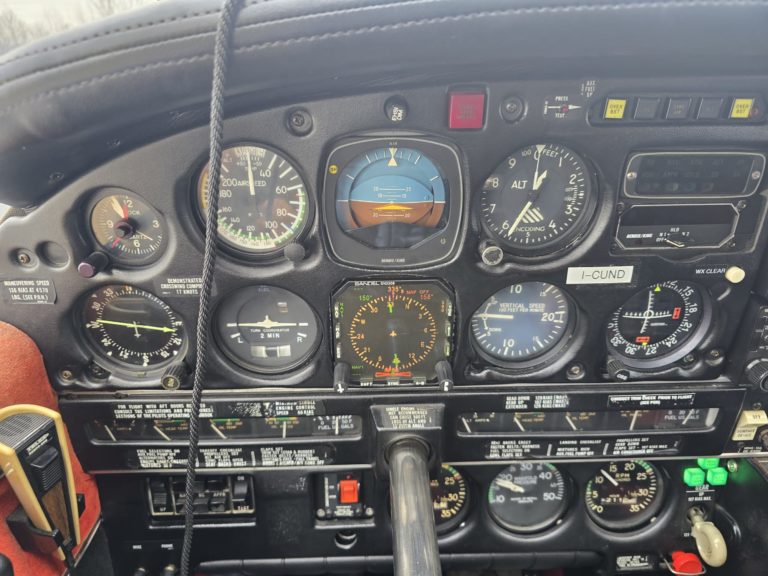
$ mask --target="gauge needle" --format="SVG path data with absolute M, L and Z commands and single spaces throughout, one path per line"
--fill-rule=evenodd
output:
M 502 314 L 486 313 L 482 313 L 477 315 L 478 318 L 483 319 L 506 319 L 511 320 L 515 319 L 515 316 L 511 314 Z
M 256 195 L 255 186 L 252 167 L 251 161 L 250 154 L 247 155 L 248 175 L 249 183 L 250 195 L 254 196 Z
M 511 237 L 524 217 L 533 205 L 533 200 L 529 200 L 525 205 L 510 228 L 507 236 Z
M 520 493 L 525 493 L 525 489 L 514 482 L 502 479 L 497 479 L 495 482 L 496 484 L 513 492 Z
M 158 331 L 165 332 L 174 332 L 177 330 L 175 328 L 171 328 L 158 326 L 142 325 L 135 322 L 131 323 L 99 319 L 95 321 L 100 324 L 105 324 L 125 327 L 137 329 L 139 328 L 141 329 Z
M 141 335 L 140 334 L 138 330 L 138 326 L 136 322 L 133 323 L 135 335 L 136 338 L 140 338 Z
M 122 218 L 127 218 L 126 209 L 120 204 L 119 200 L 114 196 L 111 203 L 113 208 L 118 215 Z
M 535 177 L 533 185 L 533 191 L 538 191 L 548 174 L 547 170 L 543 171 L 538 177 Z
M 150 241 L 154 241 L 155 240 L 151 237 L 140 231 L 136 231 L 136 234 L 143 237 L 148 240 Z
M 648 295 L 648 304 L 647 309 L 644 315 L 644 320 L 640 332 L 643 335 L 646 331 L 647 325 L 650 319 L 653 314 L 653 290 L 649 290 Z
M 619 487 L 619 483 L 608 473 L 605 470 L 601 469 L 600 471 L 602 475 L 612 483 L 615 487 Z

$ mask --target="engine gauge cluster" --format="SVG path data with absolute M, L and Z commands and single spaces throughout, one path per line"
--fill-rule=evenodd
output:
M 402 281 L 364 280 L 347 282 L 333 295 L 332 306 L 335 362 L 346 362 L 350 367 L 352 381 L 363 384 L 386 383 L 390 384 L 401 383 L 425 384 L 437 379 L 436 364 L 442 360 L 450 359 L 453 347 L 454 302 L 450 290 L 439 281 L 425 280 Z

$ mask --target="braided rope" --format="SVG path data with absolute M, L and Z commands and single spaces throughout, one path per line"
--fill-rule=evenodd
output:
M 218 227 L 218 205 L 223 138 L 224 94 L 234 23 L 244 0 L 224 0 L 216 32 L 214 54 L 212 91 L 211 95 L 209 169 L 206 194 L 207 198 L 206 225 L 202 277 L 196 333 L 196 364 L 194 373 L 189 426 L 189 449 L 186 472 L 184 512 L 185 528 L 181 556 L 181 576 L 189 576 L 194 525 L 194 486 L 199 448 L 199 418 L 205 378 L 209 328 L 211 316 L 210 302 L 216 261 L 216 242 Z

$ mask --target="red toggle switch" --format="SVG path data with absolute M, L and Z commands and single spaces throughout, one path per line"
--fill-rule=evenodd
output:
M 671 563 L 672 568 L 679 574 L 701 574 L 704 570 L 703 565 L 698 556 L 694 553 L 679 551 L 674 551 L 671 555 L 672 562 Z
M 355 479 L 343 479 L 339 481 L 339 502 L 342 504 L 357 504 L 359 501 L 359 482 Z

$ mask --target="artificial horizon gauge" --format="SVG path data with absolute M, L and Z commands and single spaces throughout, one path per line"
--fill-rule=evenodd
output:
M 404 382 L 424 384 L 436 378 L 436 365 L 439 361 L 449 359 L 452 353 L 453 297 L 445 286 L 437 281 L 418 280 L 402 281 L 350 281 L 340 288 L 333 297 L 332 307 L 336 361 L 350 364 L 352 380 L 367 384 L 378 382 L 390 384 Z
M 566 480 L 558 468 L 552 464 L 537 462 L 521 462 L 510 465 L 495 477 L 488 490 L 488 509 L 492 518 L 503 528 L 511 532 L 527 534 L 542 531 L 554 525 L 564 514 L 568 506 L 569 492 Z
M 167 242 L 166 224 L 162 215 L 153 207 L 134 193 L 119 189 L 109 189 L 106 193 L 98 195 L 91 204 L 89 219 L 91 233 L 101 249 L 110 256 L 115 263 L 127 266 L 140 266 L 152 263 L 161 256 Z
M 612 315 L 606 329 L 608 350 L 628 366 L 637 368 L 654 367 L 679 360 L 697 347 L 706 333 L 711 322 L 711 303 L 704 289 L 691 282 L 673 280 L 652 285 L 635 294 Z
M 294 163 L 281 153 L 261 145 L 245 144 L 226 148 L 222 153 L 218 214 L 218 239 L 227 247 L 239 253 L 252 256 L 268 256 L 277 254 L 288 244 L 297 240 L 305 229 L 309 220 L 310 202 L 306 185 Z M 197 185 L 197 205 L 203 217 L 207 208 L 208 166 L 206 165 L 199 177 Z
M 129 285 L 108 285 L 95 290 L 85 299 L 81 314 L 83 329 L 87 341 L 95 354 L 110 363 L 138 372 L 161 368 L 181 358 L 186 346 L 186 335 L 183 323 L 167 304 L 151 293 Z
M 319 322 L 312 308 L 300 297 L 285 289 L 272 286 L 259 285 L 242 288 L 224 297 L 216 312 L 215 333 L 219 345 L 228 358 L 247 370 L 262 373 L 276 373 L 288 371 L 301 365 L 316 351 L 321 338 Z
M 596 473 L 588 482 L 585 488 L 585 500 L 587 513 L 594 522 L 605 529 L 616 531 L 627 531 L 636 529 L 650 522 L 659 512 L 664 502 L 664 482 L 661 473 L 651 463 L 640 460 L 624 462 L 609 462 L 602 465 Z
M 499 291 L 486 300 L 473 315 L 470 324 L 473 343 L 481 356 L 495 364 L 511 366 L 521 366 L 534 359 L 539 359 L 558 348 L 573 332 L 575 325 L 575 311 L 570 299 L 559 287 L 543 282 L 523 282 Z
M 371 268 L 401 268 L 443 262 L 456 251 L 462 215 L 463 186 L 459 154 L 452 145 L 426 138 L 394 137 L 351 138 L 340 142 L 329 154 L 325 172 L 323 206 L 324 218 L 331 252 L 343 262 Z
M 528 257 L 548 255 L 566 249 L 585 231 L 596 206 L 596 194 L 592 176 L 585 160 L 572 150 L 564 146 L 548 143 L 532 145 L 517 151 L 503 161 L 486 180 L 480 193 L 479 207 L 481 223 L 487 234 L 513 256 Z

